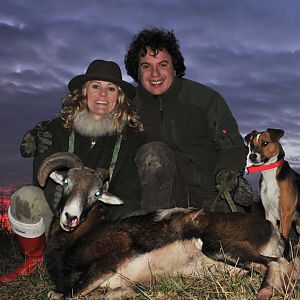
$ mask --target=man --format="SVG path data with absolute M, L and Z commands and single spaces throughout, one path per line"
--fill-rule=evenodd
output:
M 247 151 L 235 120 L 228 106 L 222 96 L 211 88 L 197 82 L 182 78 L 185 74 L 185 67 L 179 44 L 173 32 L 156 28 L 143 30 L 134 36 L 125 55 L 125 64 L 128 74 L 138 83 L 137 94 L 135 100 L 149 141 L 161 141 L 169 146 L 168 154 L 164 155 L 165 149 L 162 143 L 151 143 L 142 147 L 136 158 L 139 173 L 143 175 L 143 194 L 152 207 L 154 201 L 156 207 L 166 207 L 171 205 L 201 207 L 210 209 L 217 196 L 216 185 L 220 185 L 225 179 L 237 205 L 250 206 L 254 197 L 251 187 L 245 179 L 237 173 L 245 168 Z M 173 158 L 176 165 L 175 178 L 170 184 L 164 185 L 166 178 L 174 175 L 174 168 L 170 171 L 169 167 Z M 158 192 L 172 198 L 172 204 L 164 199 L 156 200 Z M 218 205 L 219 210 L 226 210 L 226 201 L 221 201 Z

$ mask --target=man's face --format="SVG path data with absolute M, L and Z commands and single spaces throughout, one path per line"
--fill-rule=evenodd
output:
M 160 95 L 166 92 L 170 87 L 173 82 L 175 73 L 173 65 L 171 56 L 166 50 L 158 51 L 153 51 L 149 48 L 147 48 L 147 52 L 145 56 L 140 56 L 139 65 L 139 74 L 140 82 L 145 89 L 150 93 L 154 95 Z

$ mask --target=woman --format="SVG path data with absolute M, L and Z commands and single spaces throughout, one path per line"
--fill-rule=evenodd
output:
M 72 152 L 79 156 L 86 166 L 94 169 L 98 167 L 104 168 L 110 171 L 109 191 L 118 196 L 124 201 L 124 205 L 117 207 L 105 207 L 105 215 L 107 219 L 113 219 L 140 210 L 140 198 L 141 188 L 135 164 L 133 160 L 137 150 L 144 142 L 143 127 L 137 115 L 131 108 L 130 101 L 135 95 L 135 87 L 123 80 L 120 68 L 115 62 L 100 60 L 95 60 L 89 66 L 85 74 L 79 75 L 70 80 L 68 86 L 70 93 L 66 95 L 63 102 L 60 116 L 47 124 L 47 131 L 52 132 L 52 145 L 43 153 L 35 156 L 33 166 L 34 186 L 25 186 L 16 191 L 11 198 L 11 205 L 9 211 L 9 218 L 12 228 L 25 255 L 25 262 L 13 271 L 0 277 L 0 282 L 11 282 L 19 276 L 26 276 L 32 274 L 37 266 L 42 262 L 42 257 L 45 244 L 45 235 L 48 231 L 53 214 L 58 214 L 56 199 L 60 199 L 61 193 L 60 187 L 50 180 L 43 191 L 37 186 L 36 174 L 41 163 L 45 158 L 54 153 L 64 151 Z M 31 148 L 35 147 L 35 137 L 29 132 L 31 142 Z

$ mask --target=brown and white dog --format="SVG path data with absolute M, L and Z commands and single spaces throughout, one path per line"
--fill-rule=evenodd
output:
M 275 227 L 280 220 L 280 233 L 285 238 L 288 236 L 292 222 L 296 221 L 296 230 L 300 235 L 300 203 L 299 199 L 300 181 L 300 176 L 289 166 L 288 162 L 284 160 L 285 153 L 279 141 L 284 136 L 284 131 L 280 129 L 272 129 L 270 128 L 265 131 L 261 132 L 254 130 L 245 137 L 246 142 L 249 147 L 248 161 L 253 165 L 247 168 L 248 173 L 255 172 L 261 172 L 260 187 L 260 194 L 265 213 L 266 219 L 272 222 Z

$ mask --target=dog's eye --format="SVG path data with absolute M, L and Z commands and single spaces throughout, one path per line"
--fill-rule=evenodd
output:
M 262 141 L 262 146 L 265 147 L 270 143 L 266 141 L 264 141 L 263 143 Z
M 64 185 L 68 185 L 69 181 L 68 178 L 65 178 L 63 181 Z

